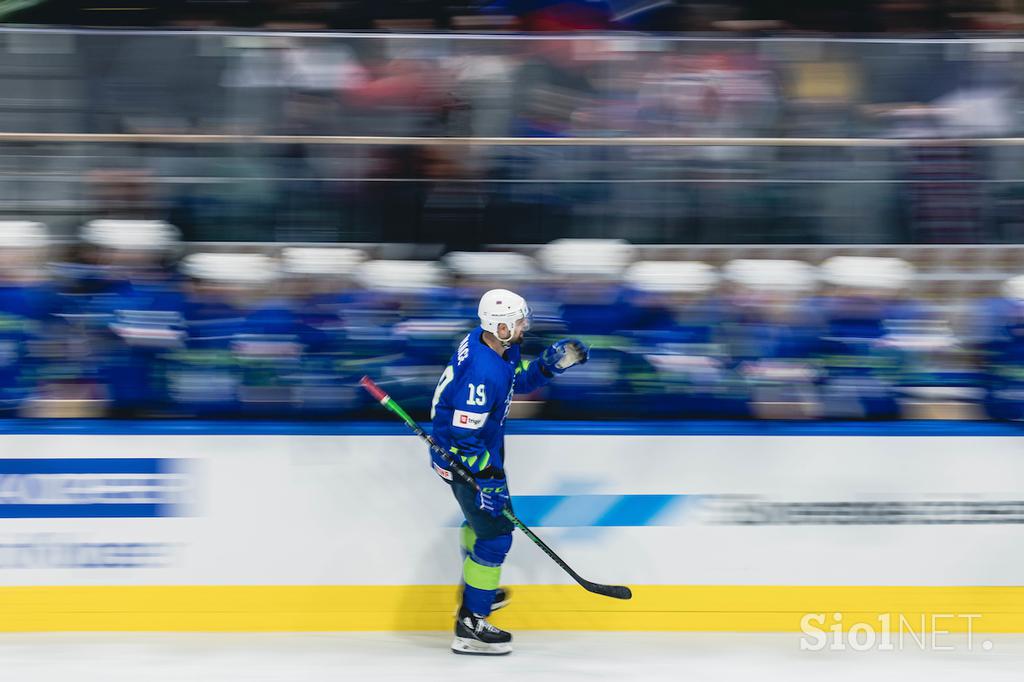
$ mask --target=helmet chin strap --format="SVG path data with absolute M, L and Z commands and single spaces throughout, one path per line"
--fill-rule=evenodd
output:
M 512 345 L 511 340 L 515 332 L 510 332 L 507 339 L 502 339 L 498 334 L 496 329 L 495 336 L 504 348 L 508 348 Z

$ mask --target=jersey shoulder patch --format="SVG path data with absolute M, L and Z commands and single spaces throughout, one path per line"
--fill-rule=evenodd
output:
M 486 423 L 490 413 L 482 413 L 465 411 L 456 409 L 453 412 L 452 426 L 460 428 L 474 430 L 482 428 Z
M 456 353 L 456 365 L 461 367 L 465 361 L 470 357 L 470 341 L 472 332 L 466 335 L 460 343 Z

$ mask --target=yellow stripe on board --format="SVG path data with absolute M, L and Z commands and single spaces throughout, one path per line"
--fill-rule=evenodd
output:
M 808 613 L 825 613 L 824 630 L 832 629 L 832 613 L 842 612 L 844 628 L 856 623 L 877 624 L 879 616 L 890 613 L 894 627 L 901 617 L 917 632 L 923 623 L 931 630 L 932 615 L 939 615 L 936 628 L 953 632 L 965 631 L 969 621 L 976 632 L 1024 632 L 1024 587 L 904 587 L 712 586 L 632 586 L 634 597 L 630 602 L 594 596 L 573 585 L 515 585 L 512 605 L 496 614 L 495 623 L 512 630 L 538 629 L 708 631 L 799 631 L 801 618 Z M 0 631 L 341 631 L 364 630 L 445 630 L 451 627 L 458 592 L 451 586 L 35 586 L 31 587 L 0 587 Z M 970 621 L 964 618 L 942 618 L 942 614 L 980 616 Z

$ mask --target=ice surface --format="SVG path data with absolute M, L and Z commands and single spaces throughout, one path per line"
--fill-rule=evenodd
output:
M 946 635 L 935 643 L 953 651 L 922 650 L 913 640 L 897 651 L 801 651 L 797 634 L 763 634 L 531 632 L 516 633 L 516 650 L 509 656 L 492 658 L 457 656 L 449 652 L 450 635 L 441 633 L 209 634 L 34 634 L 0 635 L 0 679 L 21 682 L 207 682 L 224 680 L 310 682 L 349 680 L 518 680 L 563 682 L 567 680 L 780 681 L 910 680 L 953 681 L 1021 680 L 1024 669 L 1024 636 L 975 634 L 970 651 L 965 636 Z

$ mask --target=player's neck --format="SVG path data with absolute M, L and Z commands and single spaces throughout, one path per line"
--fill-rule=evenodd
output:
M 482 334 L 481 339 L 485 345 L 491 349 L 501 357 L 503 357 L 506 349 L 497 338 L 494 334 L 488 331 L 483 331 Z

